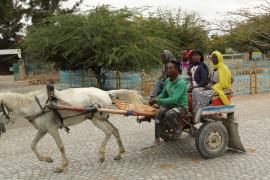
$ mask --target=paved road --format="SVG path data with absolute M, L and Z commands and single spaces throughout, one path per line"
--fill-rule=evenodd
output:
M 269 138 L 270 134 L 270 112 L 269 110 L 270 94 L 245 97 L 235 97 L 234 102 L 237 106 L 237 116 L 239 124 L 241 138 L 248 153 L 239 153 L 232 151 L 227 151 L 225 155 L 219 158 L 208 160 L 201 158 L 195 148 L 194 139 L 185 134 L 181 140 L 164 143 L 158 148 L 148 147 L 152 145 L 154 136 L 153 132 L 154 124 L 150 123 L 137 124 L 134 117 L 111 116 L 111 122 L 118 127 L 127 152 L 120 161 L 114 161 L 113 158 L 117 151 L 116 141 L 113 138 L 108 142 L 106 160 L 102 165 L 98 160 L 98 149 L 104 137 L 103 133 L 93 125 L 90 121 L 71 127 L 71 134 L 66 134 L 63 130 L 61 133 L 65 146 L 70 165 L 66 171 L 60 174 L 54 173 L 54 168 L 60 161 L 60 155 L 52 138 L 49 135 L 42 139 L 38 147 L 41 152 L 52 157 L 55 163 L 49 164 L 38 161 L 32 152 L 30 146 L 31 142 L 35 135 L 36 131 L 33 127 L 21 127 L 13 129 L 9 129 L 7 133 L 2 136 L 0 140 L 0 179 L 103 179 L 107 180 L 130 179 L 228 179 L 270 179 L 270 142 Z

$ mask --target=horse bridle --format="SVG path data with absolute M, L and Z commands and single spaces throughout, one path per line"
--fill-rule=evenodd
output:
M 4 105 L 3 101 L 1 101 L 0 106 L 0 112 L 4 113 L 1 115 L 3 116 L 4 115 L 8 120 L 12 119 L 10 117 L 6 111 L 5 105 Z M 1 118 L 2 120 L 2 117 Z

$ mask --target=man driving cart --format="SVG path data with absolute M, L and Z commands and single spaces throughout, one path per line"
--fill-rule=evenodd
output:
M 167 72 L 169 77 L 166 79 L 163 91 L 159 96 L 150 100 L 151 105 L 155 104 L 159 104 L 159 109 L 156 114 L 155 125 L 155 145 L 160 145 L 160 137 L 162 137 L 162 129 L 164 123 L 168 123 L 170 126 L 175 128 L 176 135 L 180 137 L 182 133 L 183 129 L 186 125 L 186 122 L 182 120 L 187 114 L 188 102 L 188 97 L 186 83 L 184 79 L 180 78 L 181 70 L 179 62 L 172 59 L 167 65 Z

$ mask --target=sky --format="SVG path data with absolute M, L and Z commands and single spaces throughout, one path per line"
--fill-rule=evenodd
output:
M 221 19 L 222 16 L 224 16 L 226 11 L 231 11 L 236 10 L 240 8 L 250 8 L 262 3 L 262 0 L 132 0 L 134 1 L 128 0 L 84 0 L 84 2 L 81 6 L 81 10 L 86 10 L 97 5 L 108 4 L 116 8 L 122 8 L 126 6 L 129 8 L 139 7 L 146 6 L 150 6 L 154 8 L 152 9 L 159 8 L 176 9 L 180 8 L 185 11 L 190 12 L 195 12 L 199 13 L 201 17 L 208 21 L 213 22 L 216 20 Z M 70 0 L 63 5 L 67 7 L 71 7 L 77 0 Z

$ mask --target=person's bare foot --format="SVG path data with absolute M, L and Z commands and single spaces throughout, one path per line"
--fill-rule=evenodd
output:
M 154 146 L 160 146 L 161 144 L 161 143 L 160 139 L 156 139 L 154 143 Z

